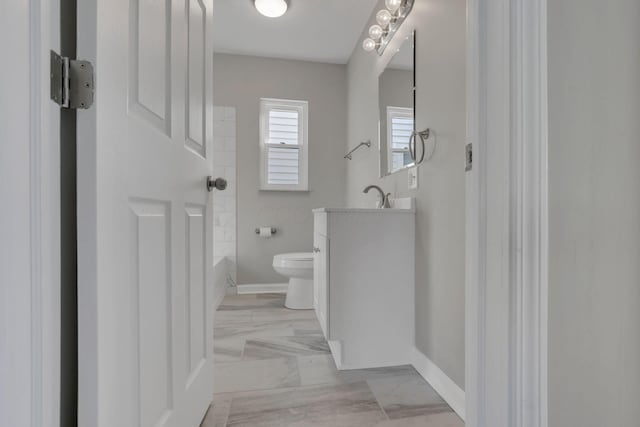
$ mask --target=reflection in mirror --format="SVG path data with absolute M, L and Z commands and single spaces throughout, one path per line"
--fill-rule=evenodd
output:
M 415 101 L 414 66 L 414 48 L 415 30 L 403 43 L 379 77 L 379 127 L 380 149 L 380 172 L 381 176 L 412 166 L 414 162 L 411 156 L 409 148 L 410 139 L 415 127 Z

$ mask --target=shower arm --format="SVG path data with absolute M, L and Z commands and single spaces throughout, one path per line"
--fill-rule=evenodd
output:
M 345 155 L 344 158 L 350 160 L 352 160 L 352 153 L 353 153 L 361 147 L 364 146 L 371 147 L 371 141 L 369 140 L 362 142 L 359 144 Z

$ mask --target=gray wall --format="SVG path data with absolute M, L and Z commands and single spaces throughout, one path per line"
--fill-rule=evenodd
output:
M 361 194 L 365 185 L 377 183 L 396 196 L 410 195 L 417 198 L 416 249 L 416 343 L 418 348 L 460 386 L 464 387 L 464 212 L 465 78 L 465 26 L 466 4 L 465 0 L 423 0 L 416 3 L 411 14 L 382 57 L 356 48 L 348 64 L 349 97 L 348 102 L 348 144 L 367 139 L 378 142 L 378 76 L 401 41 L 413 28 L 417 28 L 417 100 L 416 117 L 418 130 L 429 127 L 434 131 L 438 144 L 433 158 L 421 166 L 419 172 L 420 187 L 417 191 L 407 189 L 407 172 L 403 171 L 382 179 L 378 177 L 379 171 L 377 150 L 362 151 L 355 153 L 347 169 L 347 204 L 353 206 L 370 206 L 375 203 L 374 196 Z M 383 7 L 384 2 L 380 1 L 376 11 Z
M 286 280 L 274 272 L 272 266 L 273 255 L 286 252 L 311 252 L 313 240 L 313 223 L 312 208 L 324 206 L 340 206 L 344 204 L 345 167 L 344 152 L 346 144 L 346 95 L 347 91 L 346 66 L 340 65 L 218 54 L 214 54 L 214 91 L 216 104 L 237 107 L 237 186 L 238 232 L 237 236 L 238 264 L 238 284 L 257 283 L 281 283 Z M 259 191 L 259 101 L 262 97 L 304 100 L 309 101 L 309 192 L 283 192 Z M 253 231 L 259 226 L 276 226 L 279 232 L 272 239 L 258 238 Z
M 549 405 L 550 427 L 622 427 L 640 425 L 640 237 L 640 72 L 640 3 L 636 0 L 555 0 L 548 3 L 549 91 L 550 254 L 549 289 Z

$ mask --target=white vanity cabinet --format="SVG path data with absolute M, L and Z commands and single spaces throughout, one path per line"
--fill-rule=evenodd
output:
M 329 344 L 338 369 L 355 369 L 408 364 L 414 341 L 415 231 L 415 209 L 370 209 L 323 208 L 314 210 L 314 309 Z

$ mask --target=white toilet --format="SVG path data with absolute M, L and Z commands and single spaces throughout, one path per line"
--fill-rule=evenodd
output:
M 292 309 L 313 309 L 313 253 L 286 253 L 274 256 L 273 263 L 274 270 L 278 273 L 289 278 L 288 288 L 285 303 L 286 307 Z

